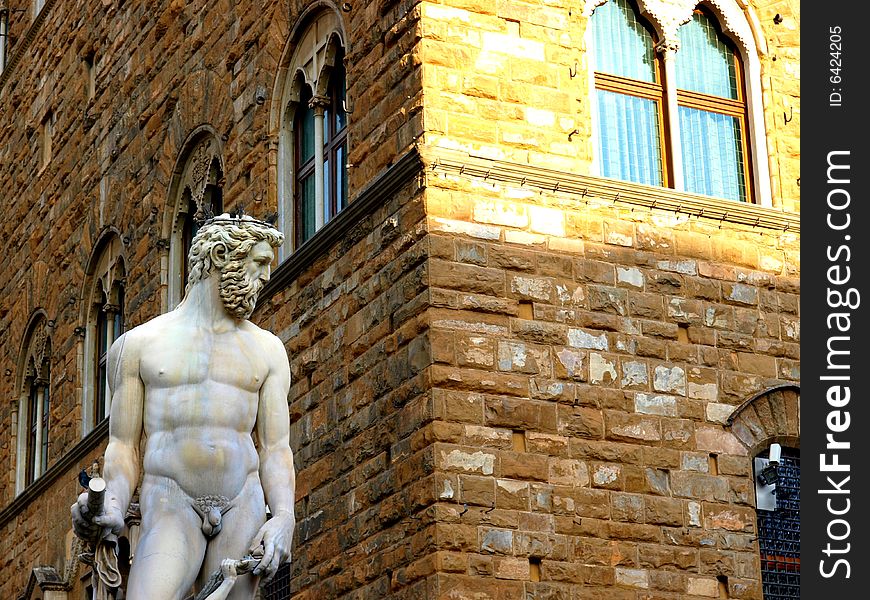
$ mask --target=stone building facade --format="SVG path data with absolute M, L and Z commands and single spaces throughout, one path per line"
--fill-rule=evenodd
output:
M 262 596 L 307 599 L 589 599 L 763 598 L 753 459 L 773 442 L 799 449 L 799 6 L 794 0 L 706 0 L 700 5 L 742 56 L 752 203 L 602 177 L 590 28 L 605 0 L 384 0 L 194 1 L 0 0 L 0 180 L 4 200 L 0 260 L 0 571 L 1 598 L 82 599 L 91 580 L 70 534 L 68 508 L 80 491 L 76 475 L 102 455 L 108 436 L 102 354 L 117 334 L 173 307 L 182 296 L 184 243 L 198 213 L 241 206 L 257 217 L 276 212 L 289 237 L 253 320 L 284 340 L 293 370 L 289 401 L 298 485 L 293 563 Z M 675 50 L 680 24 L 693 18 L 694 0 L 632 2 L 664 55 Z M 314 137 L 339 153 L 312 158 L 313 213 L 301 179 L 306 108 L 313 110 Z M 344 65 L 344 91 L 333 88 Z

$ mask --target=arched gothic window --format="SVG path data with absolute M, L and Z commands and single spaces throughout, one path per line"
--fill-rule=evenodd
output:
M 287 232 L 288 245 L 280 253 L 282 259 L 310 238 L 347 205 L 347 157 L 348 149 L 347 130 L 345 50 L 341 19 L 335 11 L 325 10 L 306 20 L 307 24 L 292 40 L 288 50 L 292 49 L 289 61 L 279 76 L 283 82 L 280 87 L 279 188 L 279 216 L 281 229 Z
M 112 344 L 124 331 L 124 292 L 126 271 L 121 251 L 121 242 L 117 235 L 109 234 L 103 238 L 91 260 L 84 297 L 86 310 L 85 345 L 85 361 L 83 395 L 83 433 L 87 433 L 109 416 L 111 401 L 108 386 L 108 352 Z
M 671 30 L 662 30 L 659 22 L 644 17 L 655 17 L 643 0 L 593 0 L 592 31 L 597 142 L 596 159 L 602 176 L 644 184 L 662 186 L 738 201 L 753 201 L 769 205 L 769 190 L 752 182 L 759 172 L 767 173 L 762 126 L 751 126 L 746 70 L 741 52 L 710 7 L 699 5 L 690 13 L 658 21 L 681 24 Z M 656 3 L 656 10 L 660 5 L 679 10 L 678 4 Z M 716 5 L 730 6 L 734 0 L 717 0 Z M 742 41 L 754 51 L 753 46 L 743 31 Z
M 32 317 L 26 333 L 19 362 L 19 374 L 17 387 L 19 391 L 17 441 L 16 492 L 20 492 L 35 481 L 47 470 L 49 457 L 51 409 L 50 390 L 50 368 L 51 346 L 48 324 L 44 314 L 40 312 Z
M 170 207 L 174 207 L 169 243 L 168 310 L 174 309 L 183 298 L 188 275 L 188 264 L 187 259 L 192 240 L 201 224 L 208 218 L 223 213 L 223 196 L 224 172 L 220 149 L 216 136 L 207 128 L 200 128 L 190 138 L 177 164 L 170 187 Z

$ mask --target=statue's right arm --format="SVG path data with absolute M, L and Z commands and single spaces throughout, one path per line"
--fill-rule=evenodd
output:
M 127 333 L 118 338 L 110 348 L 107 364 L 111 402 L 109 428 L 109 443 L 105 454 L 103 476 L 107 484 L 106 510 L 118 508 L 122 520 L 139 478 L 140 453 L 139 449 L 143 426 L 144 394 L 144 385 L 139 373 L 140 339 Z
M 139 477 L 139 443 L 143 426 L 144 386 L 139 375 L 139 342 L 127 333 L 116 340 L 109 350 L 108 363 L 109 386 L 111 399 L 109 443 L 105 454 L 103 476 L 107 484 L 102 513 L 98 515 L 88 514 L 87 493 L 82 493 L 71 509 L 73 526 L 78 536 L 87 540 L 94 540 L 111 532 L 118 533 L 124 527 L 124 517 Z

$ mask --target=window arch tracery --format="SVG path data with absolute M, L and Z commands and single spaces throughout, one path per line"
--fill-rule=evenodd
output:
M 169 234 L 169 260 L 167 294 L 167 309 L 171 310 L 179 304 L 184 296 L 188 272 L 188 254 L 193 237 L 206 219 L 223 212 L 223 188 L 225 181 L 223 161 L 219 142 L 212 129 L 204 125 L 192 133 L 181 154 L 170 187 L 170 206 L 173 210 Z

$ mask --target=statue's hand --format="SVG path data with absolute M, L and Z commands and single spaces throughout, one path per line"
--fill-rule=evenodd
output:
M 274 576 L 280 565 L 290 560 L 292 540 L 295 524 L 295 519 L 293 514 L 289 512 L 280 512 L 267 521 L 260 529 L 252 542 L 250 550 L 251 554 L 262 551 L 263 555 L 259 563 L 254 569 L 253 575 L 263 575 L 267 582 Z
M 119 506 L 107 495 L 104 501 L 103 513 L 96 516 L 90 514 L 87 504 L 89 495 L 85 492 L 80 495 L 77 500 L 71 507 L 73 529 L 78 537 L 86 541 L 94 542 L 111 534 L 119 534 L 125 525 L 123 515 Z
M 226 581 L 228 580 L 235 581 L 238 575 L 237 571 L 237 567 L 238 561 L 231 559 L 224 559 L 221 563 L 220 569 L 224 580 Z

